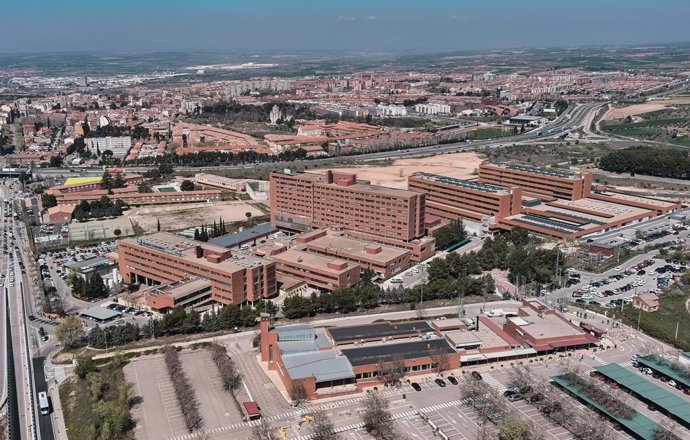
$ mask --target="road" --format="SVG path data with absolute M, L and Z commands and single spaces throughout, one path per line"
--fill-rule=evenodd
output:
M 29 323 L 28 315 L 33 313 L 32 284 L 27 273 L 20 265 L 20 260 L 25 268 L 31 268 L 28 243 L 24 226 L 17 221 L 3 222 L 3 244 L 7 245 L 6 253 L 2 254 L 2 272 L 8 295 L 7 309 L 10 318 L 12 356 L 11 361 L 14 367 L 16 397 L 18 412 L 18 426 L 16 432 L 17 438 L 52 440 L 53 436 L 50 416 L 40 421 L 37 406 L 37 395 L 34 380 L 38 379 L 45 388 L 42 366 L 40 371 L 34 371 L 32 358 L 39 350 L 39 343 L 36 328 Z M 19 192 L 15 181 L 9 180 L 0 185 L 0 199 L 10 199 Z M 3 370 L 7 367 L 3 364 Z
M 353 163 L 405 158 L 413 158 L 466 151 L 479 147 L 494 147 L 516 143 L 556 137 L 589 124 L 596 111 L 606 102 L 594 102 L 571 106 L 555 120 L 540 128 L 531 131 L 497 139 L 439 145 L 434 145 L 404 150 L 376 152 L 346 157 L 342 161 L 349 161 Z M 306 161 L 276 162 L 239 165 L 220 165 L 204 167 L 193 167 L 177 166 L 176 170 L 182 172 L 198 172 L 224 170 L 262 169 L 301 168 L 308 166 L 333 163 L 334 157 L 323 159 L 317 159 Z M 102 167 L 91 167 L 89 168 L 76 168 L 78 172 L 72 172 L 67 168 L 40 168 L 33 171 L 38 177 L 100 176 L 102 172 Z M 138 172 L 144 172 L 150 167 L 127 167 L 127 171 Z

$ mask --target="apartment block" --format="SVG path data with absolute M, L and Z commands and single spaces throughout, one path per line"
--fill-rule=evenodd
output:
M 167 284 L 194 279 L 205 280 L 211 284 L 211 299 L 222 304 L 236 304 L 276 296 L 277 290 L 275 263 L 258 257 L 232 254 L 230 250 L 223 247 L 188 239 L 171 233 L 160 232 L 146 236 L 118 240 L 118 251 L 119 269 L 125 283 L 141 283 L 147 285 Z
M 481 221 L 486 217 L 494 217 L 498 219 L 519 213 L 521 207 L 522 189 L 518 187 L 503 187 L 479 182 L 472 180 L 466 180 L 419 172 L 408 177 L 408 190 L 426 194 L 426 213 L 448 222 L 455 220 L 468 219 L 474 221 Z
M 569 171 L 546 169 L 514 164 L 500 164 L 485 162 L 480 165 L 479 170 L 478 182 L 482 183 L 506 187 L 521 186 L 524 193 L 540 197 L 576 200 L 590 196 L 593 175 L 589 172 L 575 173 Z
M 415 192 L 372 185 L 367 182 L 357 180 L 355 174 L 328 171 L 324 174 L 302 172 L 296 173 L 286 170 L 282 172 L 272 172 L 270 178 L 271 193 L 269 198 L 271 210 L 271 223 L 274 227 L 299 232 L 307 232 L 313 229 L 331 228 L 362 239 L 411 249 L 415 260 L 428 258 L 434 253 L 433 239 L 425 238 L 425 196 Z

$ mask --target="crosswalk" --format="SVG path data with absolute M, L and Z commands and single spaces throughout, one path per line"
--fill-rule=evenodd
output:
M 508 388 L 488 373 L 482 373 L 482 377 L 485 382 L 490 386 L 499 392 L 502 393 Z
M 311 413 L 318 410 L 329 410 L 344 406 L 355 404 L 363 401 L 366 397 L 363 396 L 332 402 L 323 403 L 315 405 L 306 405 L 300 409 L 296 409 L 279 414 L 264 417 L 263 420 L 268 423 L 284 420 L 298 418 L 305 414 Z M 233 431 L 237 429 L 256 426 L 261 422 L 258 420 L 253 420 L 246 422 L 241 422 L 205 430 L 198 432 L 176 436 L 167 440 L 191 440 L 203 438 L 209 434 L 220 434 Z M 434 405 L 416 410 L 412 410 L 394 415 L 395 420 L 402 419 L 406 419 L 417 415 L 421 412 L 427 412 L 461 405 L 466 401 L 462 400 L 455 400 Z M 386 389 L 377 392 L 380 396 L 387 397 L 401 394 L 405 392 L 414 391 L 410 385 L 405 385 L 397 388 Z M 343 426 L 336 428 L 336 432 L 346 432 L 363 428 L 363 422 Z M 431 382 L 419 383 L 423 389 L 433 388 L 436 385 Z M 306 434 L 301 436 L 295 437 L 296 440 L 310 440 L 312 435 Z

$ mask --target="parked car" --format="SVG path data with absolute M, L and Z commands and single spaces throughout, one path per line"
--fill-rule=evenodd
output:
M 422 390 L 421 386 L 418 384 L 420 383 L 412 382 L 411 385 L 414 390 L 419 392 L 420 391 Z
M 437 378 L 436 380 L 435 378 L 435 383 L 440 387 L 446 387 L 446 383 L 443 379 L 439 378 Z
M 458 383 L 457 379 L 453 376 L 448 376 L 447 378 L 448 382 L 449 382 L 453 385 L 458 385 Z
M 476 371 L 472 371 L 471 374 L 472 377 L 477 380 L 481 380 L 483 379 L 481 374 L 480 373 Z

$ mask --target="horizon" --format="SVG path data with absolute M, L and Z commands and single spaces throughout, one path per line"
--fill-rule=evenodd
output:
M 478 2 L 441 0 L 422 3 L 407 0 L 370 2 L 355 0 L 344 3 L 323 2 L 316 0 L 259 0 L 254 2 L 207 0 L 199 0 L 192 5 L 181 0 L 150 0 L 144 3 L 126 0 L 113 4 L 95 4 L 81 0 L 45 3 L 38 0 L 28 0 L 6 5 L 7 17 L 15 18 L 0 29 L 0 53 L 8 55 L 51 53 L 120 53 L 139 54 L 169 52 L 188 52 L 231 53 L 235 51 L 267 53 L 344 51 L 350 53 L 417 54 L 473 51 L 671 44 L 690 42 L 690 32 L 684 20 L 690 13 L 690 3 L 677 0 L 665 0 L 657 2 L 612 0 L 600 5 L 596 0 L 583 0 L 575 6 L 540 0 Z

